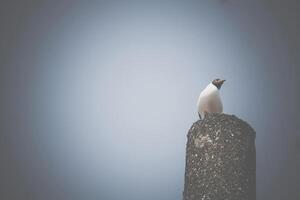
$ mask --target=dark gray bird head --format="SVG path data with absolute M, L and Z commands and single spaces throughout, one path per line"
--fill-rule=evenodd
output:
M 216 80 L 215 78 L 212 82 L 212 84 L 214 84 L 219 90 L 223 84 L 225 81 L 226 80 L 222 80 L 218 78 Z

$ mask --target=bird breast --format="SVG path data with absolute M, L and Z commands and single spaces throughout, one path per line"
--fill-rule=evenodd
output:
M 223 109 L 223 107 L 219 92 L 219 91 L 216 86 L 212 85 L 214 84 L 209 84 L 201 93 L 198 99 L 197 105 L 198 109 L 198 112 L 203 120 L 205 112 L 210 113 L 222 113 Z

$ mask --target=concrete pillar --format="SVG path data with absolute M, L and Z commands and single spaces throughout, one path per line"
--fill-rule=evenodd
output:
M 256 162 L 255 139 L 255 131 L 244 121 L 233 115 L 221 114 L 208 114 L 205 118 L 194 123 L 188 133 L 188 138 L 186 150 L 186 158 L 185 181 L 183 196 L 184 200 L 256 200 Z

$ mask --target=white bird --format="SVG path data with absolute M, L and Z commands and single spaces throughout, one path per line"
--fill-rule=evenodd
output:
M 204 119 L 206 113 L 222 113 L 223 111 L 223 107 L 220 95 L 220 91 L 219 91 L 222 85 L 225 81 L 226 80 L 217 79 L 215 79 L 201 92 L 197 102 L 197 106 L 199 117 L 202 119 Z

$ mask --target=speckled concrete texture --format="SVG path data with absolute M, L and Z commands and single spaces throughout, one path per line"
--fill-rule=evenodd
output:
M 233 115 L 221 114 L 207 114 L 205 118 L 194 123 L 188 133 L 188 138 L 186 150 L 186 158 L 185 181 L 183 196 L 184 200 L 256 200 L 256 162 L 255 139 L 255 131 L 244 121 Z

